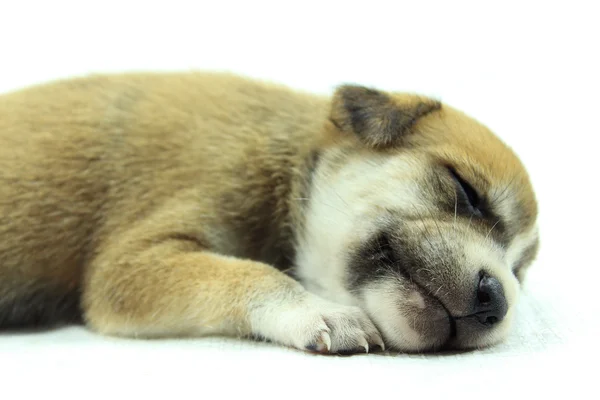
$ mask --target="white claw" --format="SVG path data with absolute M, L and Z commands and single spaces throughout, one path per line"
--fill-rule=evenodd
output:
M 327 331 L 323 331 L 320 336 L 321 340 L 321 342 L 325 345 L 327 352 L 330 352 L 331 350 L 331 339 L 329 334 Z
M 364 349 L 365 347 L 365 352 L 368 353 L 369 351 L 369 345 L 366 339 L 364 337 L 363 339 L 363 343 L 361 345 Z
M 381 351 L 385 351 L 385 345 L 381 337 L 378 337 L 378 343 L 376 343 L 380 346 L 381 350 Z

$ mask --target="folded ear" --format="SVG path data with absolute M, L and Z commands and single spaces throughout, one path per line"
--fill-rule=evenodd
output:
M 431 99 L 408 95 L 391 96 L 383 92 L 360 86 L 345 85 L 338 87 L 333 97 L 330 119 L 340 130 L 355 133 L 366 145 L 377 148 L 388 147 L 398 144 L 399 140 L 406 134 L 419 118 L 441 108 L 441 104 Z

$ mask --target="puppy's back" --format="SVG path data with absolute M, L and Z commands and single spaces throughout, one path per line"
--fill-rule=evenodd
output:
M 317 133 L 327 111 L 323 98 L 296 93 L 288 89 L 226 74 L 212 73 L 98 75 L 43 84 L 0 96 L 0 327 L 32 325 L 78 318 L 80 290 L 86 264 L 115 230 L 130 227 L 146 215 L 151 208 L 183 190 L 192 187 L 215 198 L 221 197 L 225 186 L 232 192 L 230 210 L 240 210 L 234 199 L 244 197 L 249 183 L 260 187 L 260 182 L 236 181 L 236 171 L 260 169 L 259 161 L 277 169 L 277 161 L 269 151 L 292 143 L 301 148 L 306 138 Z M 282 154 L 294 156 L 295 150 L 283 149 Z

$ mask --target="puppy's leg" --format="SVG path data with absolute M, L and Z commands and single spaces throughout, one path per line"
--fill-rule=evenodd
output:
M 325 300 L 306 291 L 299 283 L 272 267 L 261 263 L 219 255 L 204 250 L 201 244 L 187 232 L 171 230 L 176 224 L 153 220 L 114 238 L 100 253 L 88 270 L 83 295 L 83 305 L 86 321 L 93 329 L 106 334 L 149 337 L 190 335 L 199 336 L 208 334 L 263 337 L 293 347 L 317 351 L 346 352 L 363 351 L 373 344 L 384 346 L 377 330 L 360 308 L 339 305 Z

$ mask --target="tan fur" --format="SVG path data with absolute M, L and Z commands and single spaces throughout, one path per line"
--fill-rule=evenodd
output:
M 86 77 L 45 84 L 0 96 L 0 307 L 35 289 L 57 296 L 80 291 L 83 317 L 91 328 L 104 333 L 131 336 L 159 336 L 217 334 L 264 336 L 300 347 L 276 333 L 262 332 L 253 321 L 262 304 L 280 301 L 297 302 L 310 301 L 299 283 L 273 267 L 290 267 L 294 260 L 285 259 L 288 249 L 296 246 L 295 232 L 305 224 L 301 198 L 308 185 L 311 153 L 316 150 L 344 148 L 344 158 L 371 151 L 333 122 L 330 99 L 225 74 L 195 73 L 133 74 Z M 526 222 L 520 231 L 533 226 L 537 210 L 528 179 L 518 159 L 478 123 L 445 105 L 439 112 L 418 116 L 405 129 L 418 129 L 421 134 L 407 137 L 404 149 L 413 146 L 418 154 L 454 161 L 462 173 L 484 186 L 490 181 L 508 185 L 513 178 L 519 181 L 516 197 Z M 394 103 L 412 109 L 415 97 L 393 94 Z
M 203 254 L 167 257 L 172 253 L 211 247 L 233 255 L 242 253 L 243 240 L 232 240 L 222 227 L 225 219 L 248 218 L 257 203 L 272 195 L 263 191 L 295 189 L 274 187 L 267 173 L 277 173 L 282 163 L 299 164 L 301 155 L 319 142 L 319 114 L 327 111 L 323 100 L 293 93 L 288 90 L 221 75 L 182 75 L 99 76 L 49 84 L 6 95 L 0 101 L 1 166 L 4 171 L 0 195 L 3 200 L 0 253 L 3 292 L 10 286 L 18 290 L 22 276 L 41 281 L 50 280 L 60 287 L 84 285 L 84 306 L 89 323 L 105 331 L 113 331 L 114 319 L 124 318 L 132 324 L 159 306 L 172 320 L 194 320 L 192 303 L 203 303 L 184 290 L 206 293 L 206 299 L 241 290 L 238 273 L 266 285 L 265 275 L 282 275 L 259 264 L 247 271 L 247 261 L 227 261 L 222 269 L 214 268 L 215 257 Z M 264 149 L 271 143 L 271 136 L 291 131 L 298 135 L 297 150 L 290 159 L 276 159 Z M 212 293 L 203 292 L 202 286 L 216 281 L 226 266 L 236 270 Z M 265 110 L 281 108 L 279 119 L 265 124 Z M 219 308 L 207 307 L 206 321 L 230 317 L 228 309 L 221 315 L 209 315 Z M 234 311 L 248 293 L 241 293 L 231 306 Z M 172 288 L 149 286 L 161 283 L 181 284 Z M 166 329 L 159 315 L 154 317 L 159 330 Z M 150 330 L 142 323 L 139 328 Z M 134 328 L 120 327 L 116 331 Z

